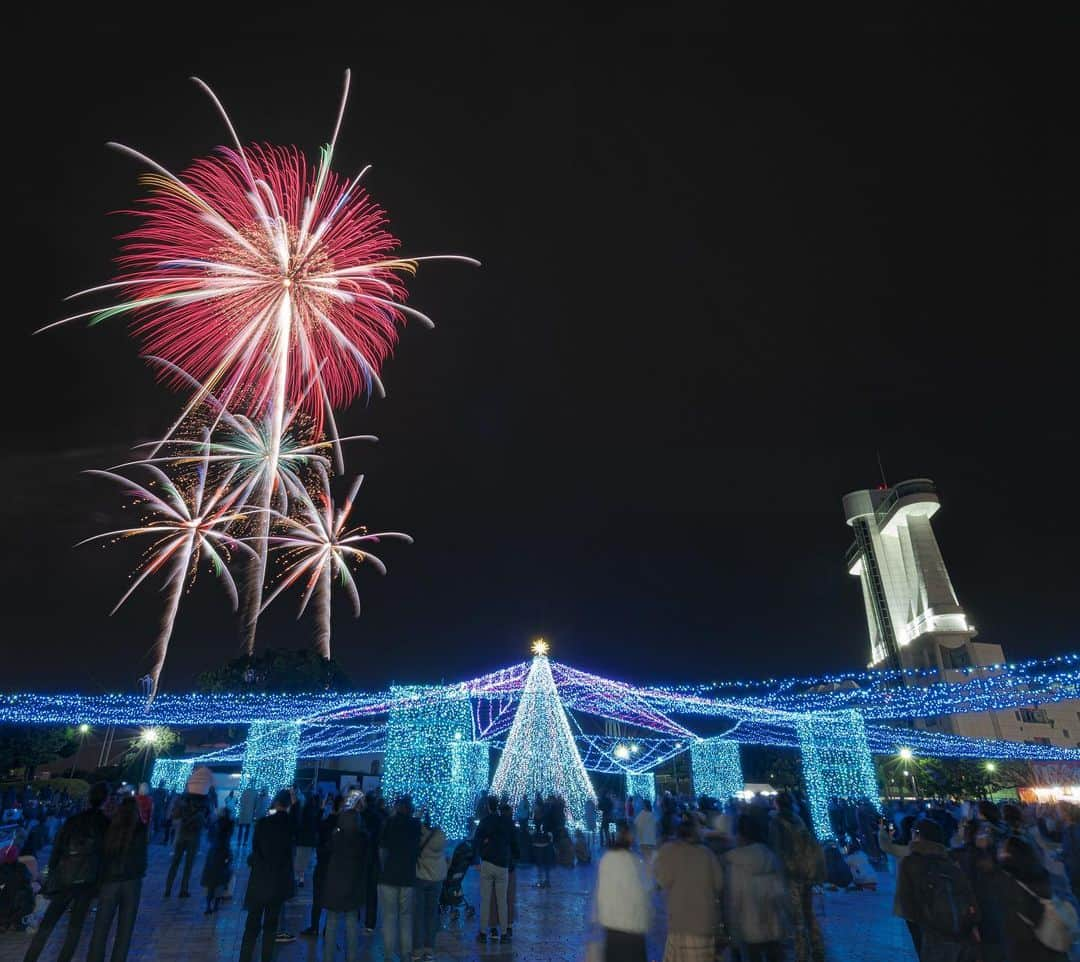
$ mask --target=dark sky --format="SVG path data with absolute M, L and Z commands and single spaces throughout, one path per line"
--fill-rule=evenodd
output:
M 111 138 L 134 145 L 175 170 L 227 139 L 219 118 L 187 76 L 196 73 L 216 88 L 245 139 L 299 144 L 312 156 L 329 135 L 345 66 L 355 81 L 335 164 L 345 174 L 372 162 L 368 185 L 410 253 L 470 252 L 484 267 L 428 266 L 411 286 L 411 302 L 436 318 L 434 332 L 411 323 L 383 374 L 390 396 L 342 414 L 342 430 L 379 434 L 380 446 L 351 449 L 348 470 L 367 473 L 358 517 L 415 535 L 415 546 L 385 546 L 389 577 L 360 572 L 365 611 L 354 623 L 344 602 L 335 609 L 334 652 L 359 685 L 466 677 L 526 658 L 531 635 L 549 636 L 555 657 L 616 677 L 686 681 L 861 668 L 868 650 L 858 583 L 845 574 L 842 493 L 878 482 L 877 452 L 891 481 L 928 475 L 939 483 L 944 506 L 935 524 L 955 588 L 981 635 L 1017 659 L 1075 649 L 1080 519 L 1071 485 L 1076 460 L 1075 233 L 1064 195 L 1076 177 L 1075 102 L 1066 78 L 1077 36 L 1067 30 L 931 25 L 697 24 L 642 12 L 603 23 L 563 17 L 524 26 L 454 11 L 432 20 L 386 11 L 367 21 L 261 19 L 257 31 L 206 24 L 45 34 L 40 23 L 11 38 L 24 55 L 7 63 L 9 184 L 5 299 L 7 415 L 2 477 L 4 687 L 130 689 L 144 670 L 161 600 L 152 586 L 109 619 L 138 553 L 71 546 L 119 520 L 119 492 L 79 471 L 123 461 L 131 444 L 160 435 L 181 401 L 153 382 L 121 320 L 31 338 L 31 330 L 65 314 L 64 295 L 109 279 L 123 218 L 106 216 L 139 195 L 137 164 L 102 147 Z M 220 586 L 204 572 L 182 608 L 162 683 L 175 690 L 236 652 L 237 628 Z M 290 595 L 263 619 L 259 643 L 300 647 L 313 637 Z

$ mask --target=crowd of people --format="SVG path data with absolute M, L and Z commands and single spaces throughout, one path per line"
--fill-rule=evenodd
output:
M 833 800 L 829 806 L 830 838 L 816 839 L 805 799 L 795 793 L 723 801 L 663 795 L 655 801 L 603 794 L 575 819 L 557 794 L 512 800 L 480 793 L 471 823 L 445 831 L 405 795 L 388 805 L 379 792 L 307 793 L 288 788 L 273 795 L 250 788 L 218 798 L 209 769 L 193 771 L 183 791 L 93 785 L 83 805 L 62 793 L 24 791 L 4 798 L 3 846 L 0 850 L 0 926 L 34 929 L 24 960 L 35 962 L 62 918 L 69 919 L 57 959 L 71 961 L 95 904 L 86 959 L 103 962 L 111 936 L 111 962 L 124 962 L 130 950 L 152 843 L 171 847 L 163 897 L 189 898 L 197 860 L 205 915 L 213 915 L 235 892 L 239 858 L 251 868 L 242 900 L 246 914 L 239 960 L 272 960 L 276 945 L 296 940 L 283 926 L 283 908 L 310 879 L 312 902 L 308 926 L 298 935 L 323 941 L 323 959 L 332 960 L 342 939 L 348 962 L 359 958 L 361 929 L 371 935 L 380 922 L 385 958 L 413 962 L 433 959 L 442 910 L 472 912 L 461 886 L 466 873 L 476 865 L 479 885 L 477 942 L 512 942 L 519 869 L 531 863 L 537 888 L 550 888 L 552 868 L 589 865 L 599 849 L 589 952 L 607 962 L 644 962 L 657 891 L 666 903 L 663 962 L 713 962 L 727 952 L 732 962 L 824 962 L 825 946 L 814 908 L 821 887 L 875 888 L 891 858 L 897 874 L 892 912 L 905 921 L 919 962 L 1066 962 L 1077 931 L 1077 897 L 1080 893 L 1080 807 L 938 802 L 874 803 Z M 47 870 L 39 870 L 37 854 L 49 851 Z

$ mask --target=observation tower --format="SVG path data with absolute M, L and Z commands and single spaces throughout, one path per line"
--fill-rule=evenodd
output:
M 974 641 L 977 633 L 960 604 L 943 559 L 931 522 L 942 505 L 934 481 L 923 478 L 846 494 L 842 500 L 846 520 L 855 535 L 846 557 L 847 571 L 860 579 L 870 642 L 869 668 L 935 673 L 904 677 L 905 684 L 928 684 L 932 680 L 963 683 L 993 674 L 1006 664 L 1001 645 Z M 1080 746 L 1080 703 L 1070 700 L 1052 704 L 1018 705 L 1010 710 L 929 716 L 916 721 L 916 727 L 973 738 L 996 739 L 1073 748 Z

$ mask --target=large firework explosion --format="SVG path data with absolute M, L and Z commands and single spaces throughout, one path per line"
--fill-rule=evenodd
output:
M 254 144 L 244 147 L 217 96 L 196 78 L 218 109 L 234 142 L 177 174 L 125 145 L 111 144 L 151 168 L 141 179 L 151 192 L 134 211 L 140 225 L 122 237 L 121 272 L 114 281 L 76 293 L 75 297 L 119 290 L 124 301 L 64 318 L 42 330 L 83 318 L 94 324 L 118 315 L 129 315 L 136 335 L 168 384 L 192 392 L 181 413 L 143 463 L 184 465 L 184 445 L 198 451 L 205 468 L 229 465 L 232 495 L 253 522 L 254 559 L 249 568 L 244 610 L 244 648 L 251 653 L 264 583 L 272 517 L 286 518 L 290 500 L 310 501 L 308 475 L 325 481 L 326 470 L 305 472 L 331 455 L 338 472 L 344 467 L 334 411 L 371 392 L 382 393 L 380 371 L 407 316 L 431 326 L 430 318 L 406 304 L 402 276 L 414 273 L 420 261 L 442 259 L 479 263 L 464 256 L 396 257 L 399 242 L 387 229 L 385 215 L 359 184 L 367 168 L 348 180 L 330 170 L 349 91 L 349 72 L 330 141 L 313 168 L 296 148 Z M 204 449 L 191 439 L 193 420 L 213 438 Z M 151 673 L 155 692 L 164 654 Z

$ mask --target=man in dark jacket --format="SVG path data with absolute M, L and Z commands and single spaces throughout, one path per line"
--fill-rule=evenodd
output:
M 66 936 L 56 962 L 70 962 L 77 948 L 86 916 L 97 888 L 102 867 L 104 839 L 109 822 L 100 810 L 108 795 L 108 787 L 103 783 L 97 783 L 90 789 L 88 809 L 67 819 L 55 839 L 49 862 L 46 890 L 51 900 L 24 958 L 24 962 L 35 962 L 44 948 L 55 925 L 70 906 L 71 910 Z
M 292 803 L 292 793 L 287 788 L 276 795 L 271 811 L 256 823 L 248 863 L 251 870 L 243 906 L 248 912 L 244 930 L 240 954 L 240 962 L 252 962 L 256 942 L 262 932 L 261 962 L 271 962 L 282 905 L 293 895 L 293 832 L 289 814 Z
M 490 929 L 492 941 L 510 942 L 507 897 L 509 865 L 518 857 L 516 834 L 510 816 L 498 814 L 499 802 L 495 796 L 489 796 L 487 803 L 487 813 L 481 820 L 474 835 L 473 846 L 480 859 L 480 930 L 476 939 L 481 942 L 487 942 Z M 490 926 L 490 909 L 493 895 L 496 902 L 499 919 L 503 926 L 501 934 L 498 929 Z
M 185 898 L 190 896 L 189 885 L 193 867 L 198 854 L 202 833 L 209 822 L 210 810 L 206 795 L 186 792 L 177 799 L 173 812 L 173 820 L 176 825 L 176 837 L 174 850 L 167 876 L 164 897 L 169 898 L 181 860 L 185 860 L 179 896 Z
M 383 825 L 379 844 L 382 870 L 378 887 L 378 897 L 382 907 L 384 952 L 387 959 L 392 959 L 396 951 L 405 962 L 410 959 L 412 951 L 413 911 L 413 891 L 416 880 L 416 866 L 419 849 L 421 830 L 420 820 L 413 817 L 412 798 L 405 796 L 396 801 L 393 813 Z
M 371 843 L 368 848 L 368 862 L 365 901 L 364 906 L 365 934 L 373 933 L 377 916 L 378 894 L 378 885 L 381 874 L 379 852 L 376 842 L 380 839 L 385 818 L 382 808 L 381 799 L 373 793 L 367 793 L 361 816 L 369 839 Z
M 910 853 L 899 865 L 895 907 L 897 913 L 907 921 L 920 958 L 959 962 L 964 956 L 977 920 L 977 907 L 972 885 L 963 871 L 950 856 L 944 844 L 944 835 L 939 823 L 925 816 L 916 823 Z
M 354 805 L 336 815 L 334 828 L 328 841 L 326 853 L 319 856 L 321 862 L 326 861 L 321 889 L 321 902 L 327 912 L 323 958 L 328 961 L 334 958 L 340 918 L 344 916 L 346 935 L 346 959 L 356 960 L 358 950 L 357 933 L 358 913 L 365 900 L 369 841 L 360 813 Z M 362 795 L 357 803 L 362 807 Z

